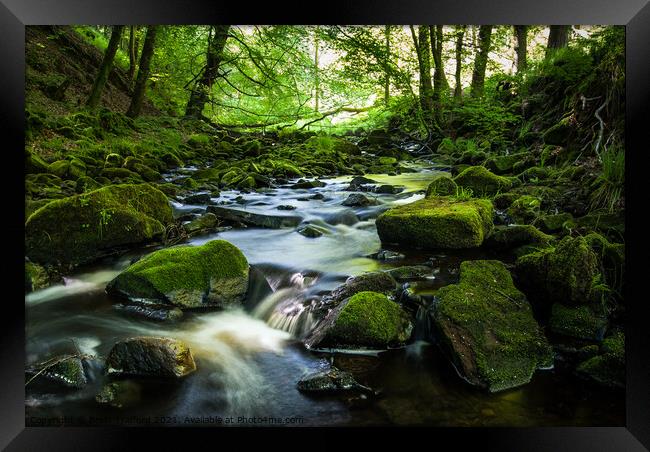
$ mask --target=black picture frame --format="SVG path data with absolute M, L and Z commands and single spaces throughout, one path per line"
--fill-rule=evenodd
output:
M 19 303 L 24 254 L 22 238 L 24 205 L 20 194 L 24 185 L 20 147 L 24 147 L 24 111 L 25 25 L 58 24 L 185 24 L 189 23 L 294 24 L 604 24 L 626 25 L 626 166 L 627 279 L 624 298 L 628 301 L 626 336 L 627 375 L 625 427 L 494 429 L 428 429 L 422 433 L 437 445 L 449 440 L 455 449 L 470 445 L 502 450 L 591 450 L 646 450 L 650 445 L 650 338 L 645 312 L 646 298 L 641 290 L 647 267 L 642 246 L 644 197 L 644 154 L 650 153 L 648 129 L 650 66 L 650 5 L 647 0 L 545 0 L 501 0 L 490 2 L 478 0 L 333 1 L 310 5 L 299 3 L 210 1 L 60 0 L 0 0 L 0 93 L 0 120 L 5 200 L 12 206 L 3 225 L 5 242 L 15 246 L 6 248 L 1 273 L 6 276 L 0 352 L 0 446 L 9 450 L 120 450 L 135 445 L 132 435 L 145 436 L 152 449 L 157 441 L 168 445 L 169 435 L 180 434 L 221 443 L 223 433 L 215 435 L 212 429 L 189 430 L 129 429 L 129 434 L 114 428 L 79 428 L 25 427 L 24 374 L 24 313 Z M 306 429 L 317 440 L 337 437 Z M 382 429 L 373 434 L 394 436 L 389 429 Z M 228 433 L 242 433 L 241 429 L 231 429 Z M 240 435 L 254 440 L 256 435 Z

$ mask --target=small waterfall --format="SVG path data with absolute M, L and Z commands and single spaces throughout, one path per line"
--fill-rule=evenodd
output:
M 407 351 L 408 355 L 420 359 L 423 350 L 428 344 L 435 343 L 434 329 L 432 317 L 433 316 L 435 299 L 433 300 L 422 297 L 415 316 L 415 323 L 413 335 L 414 342 L 408 346 Z
M 287 332 L 296 338 L 303 338 L 315 327 L 316 319 L 312 312 L 313 303 L 307 300 L 304 286 L 305 280 L 304 276 L 300 273 L 295 273 L 288 279 L 291 286 L 283 288 L 277 290 L 262 300 L 252 312 L 253 317 L 264 320 L 267 324 L 273 328 Z

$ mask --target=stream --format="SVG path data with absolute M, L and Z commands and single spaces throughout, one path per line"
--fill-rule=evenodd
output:
M 442 169 L 428 161 L 411 164 L 419 171 L 395 176 L 365 175 L 381 183 L 405 187 L 399 194 L 364 193 L 380 202 L 372 207 L 345 207 L 340 204 L 353 192 L 345 191 L 352 176 L 321 179 L 325 187 L 295 190 L 286 186 L 257 193 L 223 192 L 216 202 L 240 200 L 233 207 L 264 214 L 297 215 L 325 232 L 321 237 L 307 238 L 290 228 L 275 229 L 245 228 L 191 237 L 190 244 L 199 245 L 217 238 L 227 240 L 240 248 L 258 275 L 245 306 L 231 311 L 187 313 L 178 323 L 160 323 L 130 316 L 114 308 L 116 301 L 104 293 L 104 286 L 133 260 L 154 248 L 137 250 L 81 268 L 60 284 L 26 295 L 26 341 L 27 365 L 73 351 L 105 357 L 116 341 L 139 335 L 176 337 L 190 345 L 198 371 L 177 383 L 150 382 L 143 385 L 139 403 L 119 409 L 98 404 L 94 398 L 105 381 L 100 368 L 90 368 L 96 377 L 84 389 L 53 394 L 28 394 L 25 405 L 28 425 L 39 425 L 40 419 L 65 417 L 68 425 L 106 424 L 243 425 L 357 426 L 362 425 L 498 426 L 623 425 L 625 417 L 624 394 L 592 387 L 557 369 L 536 372 L 529 385 L 491 395 L 464 382 L 434 344 L 426 341 L 426 312 L 418 312 L 415 333 L 416 341 L 404 348 L 382 351 L 322 353 L 306 350 L 300 341 L 315 324 L 307 301 L 316 300 L 352 276 L 371 271 L 428 262 L 434 266 L 434 277 L 416 289 L 423 293 L 457 281 L 458 265 L 465 259 L 494 258 L 482 250 L 427 253 L 420 250 L 386 248 L 406 255 L 400 262 L 382 261 L 369 256 L 382 249 L 374 223 L 376 217 L 389 207 L 421 199 L 433 175 Z M 353 374 L 356 380 L 380 393 L 372 399 L 349 395 L 310 396 L 296 390 L 298 379 L 332 364 Z M 206 206 L 173 203 L 175 215 L 205 210 Z M 171 181 L 184 173 L 170 173 L 165 177 Z M 277 210 L 279 206 L 294 206 L 295 210 Z M 314 195 L 322 195 L 322 199 L 308 199 Z

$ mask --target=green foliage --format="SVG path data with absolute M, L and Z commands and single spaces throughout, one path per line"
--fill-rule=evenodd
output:
M 624 149 L 617 147 L 611 147 L 602 154 L 602 165 L 601 172 L 598 176 L 593 185 L 594 191 L 592 192 L 591 205 L 593 209 L 603 208 L 610 212 L 614 212 L 619 205 L 624 194 L 625 180 L 625 153 Z
M 463 130 L 477 138 L 486 141 L 491 144 L 491 149 L 501 149 L 507 147 L 512 141 L 512 132 L 516 124 L 521 120 L 520 116 L 511 112 L 503 106 L 488 99 L 467 99 L 463 103 L 451 105 L 450 114 L 454 124 L 460 124 Z

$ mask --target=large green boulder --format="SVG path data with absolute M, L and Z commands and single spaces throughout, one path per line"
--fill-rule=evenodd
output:
M 528 383 L 536 369 L 550 367 L 553 361 L 551 349 L 542 331 L 533 317 L 531 307 L 523 293 L 514 286 L 510 273 L 501 261 L 465 261 L 460 266 L 460 283 L 443 287 L 436 294 L 438 301 L 434 316 L 434 322 L 440 338 L 442 348 L 450 357 L 460 375 L 469 382 L 493 392 L 507 389 Z
M 331 310 L 305 342 L 308 348 L 327 348 L 378 347 L 385 348 L 389 346 L 404 344 L 410 337 L 413 326 L 407 313 L 396 303 L 388 299 L 385 294 L 369 291 L 360 292 L 345 300 L 335 308 Z
M 567 306 L 560 303 L 556 303 L 552 306 L 550 319 L 549 323 L 550 329 L 553 333 L 580 339 L 600 341 L 603 337 L 607 326 L 607 319 L 596 313 L 588 305 L 578 306 Z
M 25 236 L 26 254 L 33 262 L 44 263 L 83 264 L 112 253 L 117 248 L 150 242 L 162 238 L 165 232 L 165 226 L 173 221 L 172 210 L 167 198 L 162 192 L 147 184 L 126 184 L 108 186 L 71 197 L 55 200 L 42 207 L 29 216 L 25 224 Z
M 497 176 L 484 167 L 480 166 L 471 166 L 463 171 L 454 178 L 454 182 L 459 186 L 471 189 L 475 196 L 490 196 L 509 190 L 512 186 L 511 180 L 502 176 Z
M 457 185 L 450 177 L 444 176 L 439 176 L 432 181 L 429 185 L 427 189 L 425 197 L 428 198 L 439 196 L 453 196 L 457 194 Z
M 460 201 L 450 197 L 436 197 L 419 200 L 413 203 L 392 208 L 379 216 L 376 221 L 377 229 L 382 242 L 413 246 L 428 249 L 455 249 L 472 248 L 480 246 L 493 229 L 493 208 L 491 202 L 485 199 L 475 199 L 464 201 Z
M 572 237 L 566 236 L 556 246 L 522 256 L 516 260 L 515 270 L 518 286 L 533 300 L 547 306 L 557 302 L 572 305 L 584 304 L 591 301 L 592 287 L 593 282 L 598 273 L 598 259 L 586 240 L 582 237 Z
M 144 299 L 160 303 L 170 304 L 182 309 L 206 307 L 225 307 L 239 304 L 244 301 L 248 289 L 249 267 L 247 260 L 238 248 L 225 240 L 215 240 L 200 246 L 180 246 L 162 249 L 148 255 L 126 269 L 110 282 L 106 289 L 108 293 L 138 301 Z

